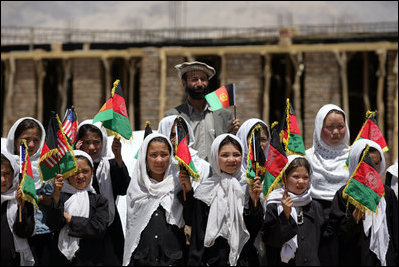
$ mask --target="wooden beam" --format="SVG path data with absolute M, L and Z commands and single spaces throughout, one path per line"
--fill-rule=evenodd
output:
M 34 61 L 36 75 L 37 81 L 37 95 L 36 102 L 37 114 L 37 118 L 39 121 L 43 121 L 43 86 L 44 80 L 46 73 L 46 71 L 43 65 L 43 60 L 39 58 L 40 59 L 35 58 Z
M 391 158 L 393 162 L 398 156 L 398 55 L 397 53 L 396 57 L 393 71 L 395 76 L 395 80 L 394 91 L 395 89 L 394 98 L 394 120 L 393 139 L 393 143 L 392 154 L 393 154 Z
M 10 57 L 5 63 L 5 82 L 8 86 L 5 91 L 4 111 L 3 116 L 4 116 L 3 123 L 3 134 L 5 137 L 8 133 L 13 123 L 13 119 L 11 115 L 13 111 L 13 104 L 12 100 L 14 96 L 14 80 L 16 68 L 15 63 L 14 57 Z
M 269 120 L 270 100 L 270 89 L 271 69 L 271 55 L 265 53 L 264 58 L 264 84 L 263 105 L 263 115 L 262 119 L 268 126 L 269 124 Z
M 386 50 L 382 49 L 378 49 L 376 52 L 378 56 L 379 60 L 379 75 L 378 79 L 377 96 L 377 107 L 378 113 L 377 112 L 379 128 L 384 136 L 384 119 L 385 109 L 383 95 L 384 97 L 384 81 L 386 74 L 385 68 L 386 58 L 387 55 Z
M 342 95 L 343 109 L 346 115 L 347 124 L 350 125 L 350 121 L 349 100 L 348 90 L 347 71 L 347 57 L 346 52 L 342 52 L 334 51 L 337 60 L 340 67 L 340 73 L 342 89 Z
M 160 87 L 159 104 L 160 102 L 159 111 L 159 122 L 164 117 L 164 113 L 166 104 L 166 81 L 167 69 L 166 71 L 167 63 L 167 58 L 165 52 L 164 54 L 164 50 L 161 49 L 159 54 L 160 58 L 161 67 L 160 80 Z
M 364 114 L 366 114 L 367 110 L 370 110 L 369 91 L 369 74 L 368 70 L 369 66 L 369 61 L 368 52 L 363 52 L 363 100 L 365 107 Z

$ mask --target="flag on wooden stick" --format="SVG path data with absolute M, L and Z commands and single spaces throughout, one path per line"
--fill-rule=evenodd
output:
M 304 156 L 306 152 L 305 153 L 305 148 L 302 136 L 298 127 L 296 117 L 293 109 L 289 101 L 289 98 L 286 99 L 286 105 L 283 117 L 281 124 L 281 130 L 283 133 L 283 137 L 282 141 L 284 145 L 286 153 L 289 155 L 294 154 L 298 154 Z
M 362 212 L 369 210 L 376 213 L 379 202 L 381 198 L 385 193 L 385 189 L 380 176 L 369 154 L 369 145 L 366 145 L 364 150 L 363 150 L 361 158 L 355 170 L 348 181 L 342 193 L 344 198 L 346 199 L 355 206 Z
M 260 143 L 262 126 L 258 124 L 250 131 L 250 138 L 248 144 L 247 168 L 245 175 L 249 184 L 253 184 L 255 176 L 259 176 L 262 182 L 265 176 L 266 168 L 266 157 Z
M 125 101 L 123 95 L 123 91 L 119 80 L 116 80 L 113 85 L 111 96 L 102 107 L 93 119 L 93 124 L 100 121 L 102 122 L 102 124 L 107 131 L 108 135 L 114 136 L 118 138 L 122 138 L 129 141 L 132 137 L 132 129 L 128 117 Z
M 64 178 L 67 178 L 77 172 L 78 167 L 77 166 L 76 159 L 73 153 L 73 150 L 71 146 L 68 142 L 65 134 L 62 129 L 62 125 L 59 119 L 58 115 L 52 112 L 46 134 L 46 138 L 41 154 L 39 162 L 39 167 L 41 179 L 44 181 L 48 181 L 56 177 L 57 174 L 60 173 L 64 175 Z
M 271 139 L 269 148 L 268 157 L 266 168 L 266 173 L 265 178 L 263 182 L 263 193 L 265 200 L 269 194 L 278 184 L 282 182 L 282 174 L 286 167 L 288 162 L 288 159 L 280 138 L 280 132 L 275 122 L 271 128 Z
M 233 83 L 234 84 L 229 84 L 221 87 L 210 93 L 206 95 L 205 94 L 205 98 L 208 103 L 212 109 L 214 111 L 231 106 L 235 106 L 236 105 L 235 98 L 235 84 Z
M 38 209 L 38 198 L 36 192 L 35 186 L 35 182 L 33 176 L 32 168 L 30 158 L 27 151 L 28 150 L 27 146 L 26 141 L 24 138 L 20 146 L 20 169 L 21 179 L 20 186 L 22 194 L 22 199 L 31 203 L 35 206 L 36 210 Z

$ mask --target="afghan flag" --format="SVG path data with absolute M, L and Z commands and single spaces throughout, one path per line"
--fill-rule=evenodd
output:
M 282 141 L 284 145 L 287 154 L 289 155 L 294 154 L 298 154 L 304 156 L 306 152 L 305 153 L 305 148 L 303 139 L 299 129 L 297 125 L 296 117 L 293 109 L 289 101 L 288 97 L 286 101 L 286 106 L 283 117 L 281 125 L 281 132 L 283 132 L 283 139 Z
M 235 84 L 230 84 L 223 86 L 216 90 L 206 95 L 205 94 L 205 98 L 208 103 L 212 109 L 214 111 L 231 106 L 235 105 Z
M 263 182 L 263 193 L 265 200 L 269 194 L 278 184 L 282 182 L 282 178 L 281 176 L 287 165 L 288 161 L 284 148 L 280 140 L 280 138 L 278 126 L 272 126 L 271 133 L 271 139 L 269 147 L 267 162 L 266 169 L 266 173 L 265 178 Z
M 77 116 L 75 112 L 74 107 L 71 107 L 66 110 L 62 125 L 62 128 L 68 140 L 68 142 L 71 146 L 74 145 L 77 137 L 77 133 L 78 125 Z
M 261 133 L 262 127 L 259 123 L 250 131 L 250 137 L 248 146 L 247 167 L 245 175 L 249 184 L 252 184 L 256 175 L 260 176 L 262 182 L 265 176 L 266 168 L 266 164 L 267 164 L 265 155 L 260 143 Z
M 132 129 L 129 121 L 122 88 L 119 80 L 116 80 L 113 85 L 111 96 L 102 107 L 93 119 L 93 124 L 100 121 L 103 122 L 103 126 L 106 128 L 108 135 L 112 135 L 118 138 L 122 137 L 127 140 L 130 140 L 132 136 Z
M 373 141 L 380 145 L 380 148 L 381 146 L 383 152 L 385 152 L 389 150 L 389 149 L 386 142 L 384 137 L 379 128 L 377 122 L 377 111 L 372 112 L 367 110 L 366 115 L 366 119 L 357 136 L 353 143 L 360 139 L 368 139 Z M 346 168 L 349 164 L 349 155 L 346 162 Z
M 189 174 L 193 179 L 194 181 L 198 181 L 199 177 L 200 177 L 192 160 L 188 145 L 186 133 L 182 124 L 183 123 L 180 117 L 177 117 L 176 134 L 175 153 L 175 157 L 178 162 L 180 169 L 186 169 Z
M 369 154 L 369 147 L 367 144 L 364 150 L 360 161 L 352 175 L 348 181 L 343 191 L 343 198 L 347 198 L 349 202 L 355 206 L 362 212 L 369 210 L 376 213 L 379 202 L 381 198 L 385 193 L 384 186 L 380 177 L 379 173 L 376 168 Z
M 24 138 L 20 146 L 20 171 L 21 177 L 22 177 L 20 186 L 22 194 L 22 199 L 31 203 L 36 207 L 36 211 L 38 208 L 38 198 L 36 192 L 30 158 L 27 151 L 27 146 L 26 141 Z
M 145 127 L 143 140 L 150 134 L 152 133 L 152 129 L 149 121 L 146 121 Z M 138 150 L 135 156 L 135 160 L 136 159 L 138 158 L 139 150 Z
M 68 141 L 66 136 L 62 129 L 62 125 L 59 119 L 58 115 L 53 112 L 52 113 L 46 134 L 46 139 L 42 151 L 39 162 L 39 167 L 41 179 L 44 181 L 48 181 L 56 177 L 57 174 L 60 173 L 66 178 L 76 173 L 78 169 L 75 156 L 74 156 L 72 148 Z

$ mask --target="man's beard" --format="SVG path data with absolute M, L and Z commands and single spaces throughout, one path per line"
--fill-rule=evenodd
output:
M 204 87 L 197 86 L 191 87 L 187 86 L 186 89 L 186 91 L 188 94 L 192 99 L 201 100 L 205 98 L 205 95 L 209 93 L 209 88 L 206 86 L 202 86 Z

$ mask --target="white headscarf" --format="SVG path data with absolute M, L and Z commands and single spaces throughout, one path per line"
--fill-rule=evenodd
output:
M 210 168 L 210 164 L 198 156 L 198 151 L 192 148 L 192 146 L 195 142 L 195 138 L 194 133 L 190 124 L 182 117 L 181 117 L 185 122 L 187 126 L 189 139 L 190 141 L 188 145 L 192 160 L 197 170 L 200 175 L 198 182 L 194 180 L 190 176 L 191 180 L 193 189 L 195 191 L 199 184 L 209 176 Z M 172 132 L 172 127 L 177 116 L 178 115 L 172 115 L 163 118 L 159 123 L 158 128 L 158 133 L 162 134 L 170 138 L 171 130 Z M 171 170 L 172 174 L 178 177 L 179 173 L 179 169 L 177 160 L 172 156 L 172 163 Z
M 164 177 L 162 181 L 158 182 L 148 176 L 147 169 L 147 162 L 146 164 L 147 151 L 149 144 L 154 138 L 159 137 L 165 138 L 172 152 L 172 145 L 167 137 L 158 133 L 150 133 L 144 140 L 139 152 L 136 166 L 134 170 L 134 174 L 129 185 L 127 192 L 127 216 L 126 233 L 124 249 L 123 265 L 129 264 L 131 256 L 139 244 L 141 234 L 150 220 L 152 215 L 160 205 L 165 209 L 166 215 L 166 220 L 168 224 L 175 225 L 181 228 L 184 226 L 183 211 L 183 207 L 177 197 L 177 189 L 180 184 L 177 178 L 170 174 L 170 165 L 172 161 L 172 155 L 170 156 L 168 169 L 166 169 Z
M 370 250 L 374 252 L 380 261 L 382 266 L 386 266 L 386 255 L 388 248 L 389 240 L 389 236 L 387 224 L 386 213 L 386 203 L 384 195 L 380 200 L 379 204 L 377 208 L 378 212 L 377 213 L 365 212 L 365 219 L 363 222 L 363 227 L 365 235 L 367 236 L 369 235 L 369 231 L 371 228 L 370 246 Z M 350 151 L 349 168 L 350 177 L 353 173 L 360 160 L 363 151 L 367 145 L 376 149 L 379 151 L 381 158 L 380 169 L 379 173 L 381 177 L 385 170 L 385 158 L 383 152 L 381 148 L 376 142 L 366 139 L 360 139 L 353 144 Z
M 295 253 L 298 247 L 297 239 L 297 235 L 296 235 L 285 243 L 283 245 L 280 253 L 281 261 L 287 263 L 289 262 L 289 260 L 295 257 Z M 280 215 L 283 210 L 283 207 L 281 203 L 285 189 L 285 183 L 283 186 L 272 191 L 268 196 L 266 202 L 266 206 L 273 203 L 277 204 L 278 215 Z M 312 198 L 310 194 L 311 182 L 309 180 L 309 187 L 301 195 L 297 195 L 288 191 L 289 196 L 290 196 L 293 202 L 293 207 L 301 207 L 305 206 L 311 202 Z M 286 166 L 288 167 L 293 160 L 297 158 L 303 158 L 307 159 L 306 157 L 298 155 L 287 155 L 288 163 Z M 291 208 L 291 216 L 298 224 L 297 212 L 295 208 Z
M 18 210 L 18 206 L 16 198 L 16 192 L 19 180 L 19 166 L 15 159 L 13 155 L 2 149 L 1 152 L 10 162 L 10 164 L 13 170 L 13 181 L 11 187 L 5 192 L 1 194 L 1 204 L 8 200 L 7 207 L 7 219 L 10 230 L 13 236 L 15 249 L 20 255 L 20 266 L 33 266 L 35 262 L 27 239 L 17 236 L 14 232 L 13 228 L 15 221 L 17 217 Z
M 321 135 L 324 120 L 329 112 L 334 109 L 342 112 L 346 116 L 343 110 L 338 106 L 331 104 L 326 104 L 317 113 L 315 121 L 315 127 L 313 137 L 313 145 L 310 149 L 306 150 L 306 154 L 313 168 L 312 179 L 312 187 L 311 194 L 314 199 L 320 199 L 332 201 L 335 194 L 346 182 L 348 179 L 348 171 L 345 166 L 346 161 L 348 156 L 349 148 L 348 144 L 349 140 L 349 128 L 345 119 L 346 131 L 345 136 L 341 144 L 334 146 L 329 146 L 322 140 Z
M 219 153 L 220 143 L 228 136 L 236 140 L 243 150 L 242 144 L 238 137 L 231 134 L 221 134 L 212 142 L 210 160 L 213 172 L 213 175 L 199 185 L 193 196 L 204 202 L 210 207 L 205 235 L 204 242 L 204 247 L 211 247 L 219 236 L 223 237 L 227 240 L 230 247 L 229 262 L 231 266 L 235 266 L 245 243 L 249 240 L 249 233 L 246 227 L 243 216 L 245 190 L 248 190 L 247 182 L 240 167 L 237 172 L 232 175 L 222 172 L 219 165 Z M 241 185 L 242 180 L 246 183 Z
M 387 169 L 387 173 L 388 172 L 392 174 L 391 187 L 394 191 L 397 197 L 398 197 L 398 159 L 397 157 L 393 165 L 392 165 Z
M 87 218 L 89 218 L 90 204 L 88 192 L 96 193 L 92 185 L 93 178 L 93 174 L 92 174 L 90 182 L 85 188 L 81 190 L 77 189 L 71 185 L 68 179 L 65 179 L 61 192 L 72 194 L 72 195 L 64 204 L 64 211 L 73 216 L 77 216 Z M 72 260 L 79 248 L 79 243 L 81 238 L 71 236 L 68 234 L 69 230 L 69 226 L 67 223 L 61 230 L 59 235 L 58 242 L 58 248 L 66 258 L 70 261 Z M 94 171 L 94 166 L 90 156 L 86 152 L 79 150 L 74 150 L 75 156 L 82 156 L 88 159 L 90 165 Z
M 41 188 L 43 183 L 40 178 L 40 173 L 38 165 L 39 163 L 40 157 L 45 140 L 46 134 L 45 130 L 41 122 L 34 118 L 30 117 L 24 117 L 19 119 L 18 119 L 10 129 L 8 133 L 6 147 L 7 151 L 11 154 L 14 155 L 17 161 L 18 165 L 20 160 L 15 149 L 14 145 L 15 139 L 15 132 L 20 123 L 27 119 L 30 119 L 36 122 L 40 128 L 42 133 L 41 134 L 41 138 L 39 147 L 35 154 L 31 156 L 30 157 L 32 168 L 33 177 L 35 182 L 35 189 L 37 190 Z
M 78 128 L 78 132 L 81 127 L 86 124 L 92 125 L 96 127 L 101 131 L 102 135 L 102 150 L 100 156 L 97 158 L 92 160 L 97 163 L 99 162 L 96 172 L 96 178 L 98 182 L 100 194 L 105 197 L 108 201 L 109 215 L 109 225 L 111 225 L 114 219 L 115 215 L 115 203 L 111 178 L 109 159 L 111 159 L 107 155 L 107 135 L 105 129 L 101 126 L 101 122 L 93 124 L 91 118 L 90 120 L 86 120 L 79 124 Z

